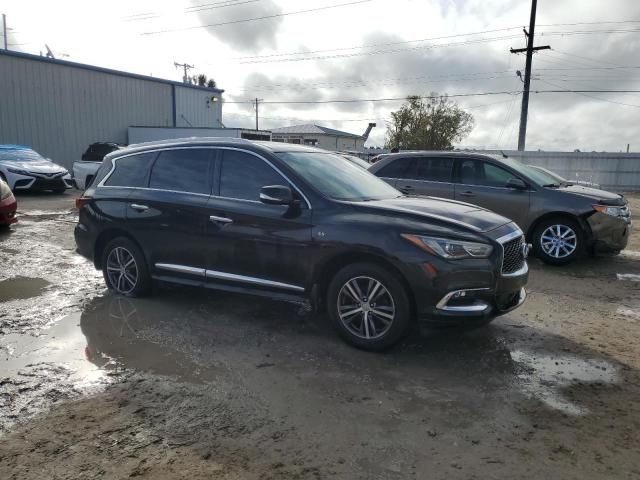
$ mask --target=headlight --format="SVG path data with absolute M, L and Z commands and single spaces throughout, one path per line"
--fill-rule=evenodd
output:
M 626 217 L 625 213 L 627 213 L 627 207 L 623 206 L 613 206 L 601 205 L 597 204 L 592 207 L 597 211 L 604 214 L 615 217 Z
M 488 244 L 473 242 L 432 237 L 408 234 L 402 234 L 401 236 L 423 250 L 429 253 L 435 254 L 443 258 L 453 260 L 467 258 L 486 258 L 490 256 L 493 250 L 492 246 Z
M 16 174 L 23 175 L 31 175 L 30 173 L 24 170 L 15 168 L 7 168 L 8 171 Z
M 4 200 L 12 195 L 11 189 L 9 188 L 7 184 L 0 180 L 0 200 Z

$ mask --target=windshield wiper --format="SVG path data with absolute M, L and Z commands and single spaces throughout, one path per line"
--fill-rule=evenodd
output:
M 552 188 L 560 188 L 560 185 L 556 183 L 549 183 L 551 184 L 547 184 L 543 185 L 543 187 Z

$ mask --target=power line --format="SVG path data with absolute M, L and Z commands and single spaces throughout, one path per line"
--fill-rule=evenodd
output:
M 560 92 L 575 93 L 585 97 L 610 103 L 638 108 L 640 108 L 640 105 L 634 104 L 630 104 L 622 102 L 618 102 L 613 100 L 604 99 L 600 97 L 596 97 L 592 95 L 588 95 L 588 93 L 640 93 L 640 90 L 631 91 L 593 90 L 576 90 L 564 89 L 560 86 L 544 80 L 537 80 L 557 88 L 561 88 L 561 90 L 553 91 L 546 91 L 549 92 Z M 545 93 L 545 91 L 540 91 L 539 93 Z
M 168 29 L 142 33 L 142 35 L 153 35 L 157 34 L 178 32 L 204 28 L 216 27 L 249 22 L 276 18 L 288 16 L 314 12 L 348 6 L 372 2 L 374 0 L 358 0 L 350 2 L 303 10 L 267 15 L 245 19 L 241 19 L 209 24 L 173 29 Z
M 224 2 L 216 2 L 216 3 L 200 5 L 203 8 L 190 7 L 184 10 L 184 14 L 197 13 L 203 11 L 223 8 L 230 7 L 259 2 L 260 0 L 235 0 L 232 4 L 228 1 Z M 139 14 L 123 17 L 123 21 L 131 21 L 148 20 L 156 18 L 162 18 L 161 14 L 154 12 L 150 12 L 145 14 Z

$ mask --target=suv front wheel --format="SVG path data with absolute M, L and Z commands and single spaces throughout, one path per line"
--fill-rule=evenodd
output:
M 328 312 L 335 326 L 341 335 L 352 344 L 363 349 L 377 351 L 389 348 L 408 333 L 411 322 L 411 315 L 410 301 L 404 285 L 394 274 L 374 264 L 366 263 L 359 263 L 345 267 L 336 274 L 330 283 L 328 290 Z
M 555 217 L 544 221 L 537 226 L 534 232 L 533 239 L 533 246 L 536 256 L 548 264 L 555 265 L 563 265 L 569 263 L 579 257 L 584 248 L 584 237 L 583 232 L 579 224 L 575 221 L 569 218 L 561 217 Z
M 149 290 L 151 282 L 151 278 L 149 274 L 144 256 L 139 248 L 134 242 L 127 238 L 123 237 L 119 237 L 109 242 L 103 252 L 102 265 L 103 274 L 107 287 L 119 294 L 131 297 L 137 297 L 145 295 Z

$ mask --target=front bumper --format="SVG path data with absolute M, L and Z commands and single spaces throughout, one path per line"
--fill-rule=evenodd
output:
M 9 225 L 17 222 L 16 212 L 17 208 L 17 202 L 11 194 L 7 199 L 0 201 L 0 225 Z
M 596 212 L 587 219 L 592 235 L 592 244 L 594 251 L 600 253 L 613 252 L 617 252 L 626 248 L 630 235 L 632 226 L 630 217 L 615 217 L 598 212 Z
M 70 174 L 49 176 L 44 174 L 22 175 L 24 174 L 14 174 L 15 178 L 13 188 L 14 191 L 40 191 L 55 190 L 68 189 L 73 187 L 73 181 Z

